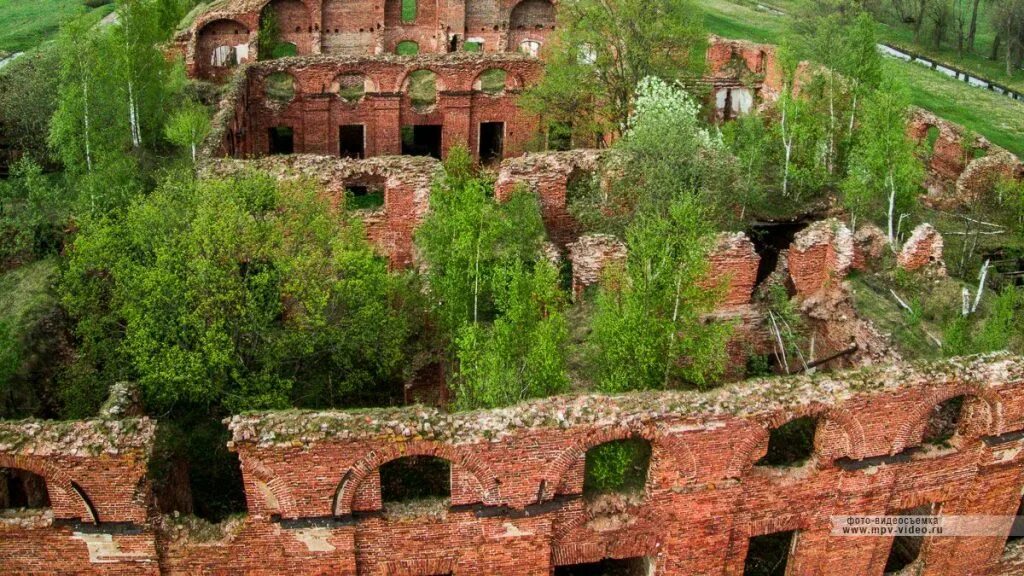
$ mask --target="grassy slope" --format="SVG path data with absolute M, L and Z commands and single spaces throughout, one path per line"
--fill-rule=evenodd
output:
M 87 12 L 94 14 L 98 20 L 113 10 L 113 5 L 109 4 L 96 9 L 89 9 L 79 0 L 0 0 L 0 51 L 15 52 L 31 49 L 52 38 L 56 33 L 62 21 L 69 17 Z
M 890 72 L 906 79 L 910 86 L 914 104 L 930 110 L 950 120 L 961 124 L 1019 155 L 1024 156 L 1024 104 L 975 88 L 918 65 L 892 60 L 888 62 Z M 725 37 L 747 39 L 761 42 L 778 43 L 786 27 L 786 17 L 759 10 L 752 6 L 726 0 L 698 0 L 705 13 L 705 23 L 709 31 Z M 798 0 L 785 3 L 775 2 L 771 5 L 790 11 Z

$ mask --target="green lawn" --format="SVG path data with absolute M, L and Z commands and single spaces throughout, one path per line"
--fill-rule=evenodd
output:
M 17 52 L 31 49 L 52 38 L 58 30 L 61 22 L 66 18 L 88 12 L 94 13 L 97 20 L 113 11 L 113 3 L 93 9 L 87 8 L 81 0 L 0 0 L 0 51 Z
M 913 103 L 978 133 L 1018 155 L 1024 156 L 1024 104 L 964 83 L 916 64 L 887 59 L 890 73 L 906 79 L 910 86 Z M 774 14 L 756 8 L 756 3 L 744 3 L 725 0 L 698 0 L 705 13 L 705 24 L 709 32 L 725 37 L 777 44 L 786 30 L 788 16 Z M 791 12 L 800 0 L 789 0 L 785 2 L 771 2 L 771 6 Z M 991 39 L 987 34 L 987 24 L 978 27 L 982 31 L 978 43 L 979 48 L 990 46 Z M 979 74 L 988 76 L 985 69 L 975 68 Z M 893 29 L 882 26 L 883 36 Z M 1006 77 L 992 77 L 996 81 L 1006 82 Z

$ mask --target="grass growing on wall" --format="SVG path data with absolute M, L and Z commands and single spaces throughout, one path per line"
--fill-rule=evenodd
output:
M 113 11 L 115 5 L 111 3 L 92 8 L 88 7 L 80 0 L 0 0 L 0 52 L 18 52 L 33 48 L 55 36 L 62 21 L 67 18 L 85 13 L 93 14 L 97 21 Z

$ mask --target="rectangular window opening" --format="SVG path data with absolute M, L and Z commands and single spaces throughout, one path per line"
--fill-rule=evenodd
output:
M 479 155 L 481 163 L 490 163 L 502 160 L 504 152 L 503 147 L 505 127 L 504 122 L 484 122 L 480 124 L 479 141 Z
M 893 538 L 883 573 L 889 575 L 900 573 L 907 567 L 920 561 L 925 542 L 925 536 L 897 536 Z M 903 510 L 890 514 L 896 516 L 925 516 L 938 514 L 939 505 L 930 503 L 910 509 Z
M 442 142 L 442 125 L 417 125 L 403 127 L 401 132 L 402 140 L 402 154 L 414 156 L 430 156 L 441 160 Z
M 648 576 L 654 573 L 654 563 L 649 557 L 632 557 L 621 559 L 603 559 L 597 562 L 560 566 L 555 567 L 554 576 Z
M 744 576 L 784 576 L 789 556 L 795 540 L 796 531 L 786 531 L 750 537 L 747 554 L 744 565 Z
M 348 195 L 348 207 L 354 210 L 373 210 L 384 206 L 384 187 L 367 185 L 353 185 L 347 187 Z
M 1007 546 L 1019 541 L 1024 540 L 1024 498 L 1022 498 L 1019 503 L 1012 526 L 1011 527 L 1009 536 L 1006 542 Z
M 401 19 L 403 23 L 410 23 L 416 21 L 417 11 L 417 0 L 402 0 L 401 9 Z
M 363 125 L 343 125 L 339 127 L 339 151 L 341 157 L 357 159 L 361 159 L 365 157 L 365 134 Z
M 273 127 L 268 129 L 269 143 L 269 154 L 273 155 L 288 154 L 294 153 L 294 130 L 290 127 Z

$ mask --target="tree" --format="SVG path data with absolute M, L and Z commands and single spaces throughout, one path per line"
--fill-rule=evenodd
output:
M 559 29 L 547 48 L 545 77 L 525 94 L 520 105 L 541 116 L 546 124 L 572 125 L 575 133 L 591 135 L 597 133 L 622 134 L 633 107 L 636 87 L 643 78 L 656 77 L 669 81 L 700 75 L 702 70 L 706 39 L 703 29 L 701 12 L 687 0 L 576 0 L 559 6 Z
M 185 107 L 178 111 L 169 119 L 165 128 L 165 135 L 168 140 L 179 146 L 190 150 L 193 163 L 197 162 L 197 147 L 206 137 L 210 130 L 210 121 L 208 111 L 200 105 L 194 104 Z
M 707 205 L 705 215 L 716 220 L 729 219 L 737 202 L 735 191 L 739 176 L 739 167 L 717 132 L 710 130 L 702 123 L 700 107 L 679 84 L 666 82 L 654 77 L 647 77 L 638 84 L 634 108 L 628 120 L 628 131 L 614 146 L 610 155 L 610 175 L 603 189 L 594 188 L 579 197 L 571 199 L 570 210 L 590 229 L 621 235 L 636 212 L 649 209 L 664 210 L 675 197 L 683 193 L 700 196 Z
M 181 173 L 164 182 L 152 195 L 136 200 L 121 219 L 105 215 L 85 220 L 71 250 L 59 290 L 66 309 L 76 320 L 82 355 L 107 382 L 132 378 L 140 383 L 147 406 L 158 411 L 183 406 L 217 406 L 232 411 L 297 405 L 315 407 L 334 406 L 356 395 L 389 395 L 389 386 L 401 381 L 409 325 L 398 303 L 402 279 L 388 273 L 386 262 L 371 251 L 360 222 L 336 211 L 307 184 L 277 184 L 270 177 L 253 175 L 229 179 L 196 181 Z
M 891 77 L 884 81 L 882 87 L 868 99 L 862 119 L 862 127 L 855 146 L 848 176 L 843 184 L 846 204 L 856 217 L 877 218 L 880 213 L 886 214 L 888 241 L 894 246 L 897 240 L 895 226 L 899 215 L 910 210 L 923 180 L 924 173 L 920 159 L 916 156 L 914 142 L 906 135 L 906 121 L 909 98 L 905 87 Z
M 0 271 L 13 264 L 22 264 L 59 252 L 63 239 L 63 230 L 67 220 L 69 203 L 64 196 L 64 191 L 53 183 L 49 177 L 43 174 L 41 166 L 29 157 L 24 157 L 12 166 L 10 177 L 5 181 L 0 181 L 0 249 Z
M 443 176 L 436 181 L 430 199 L 430 211 L 416 233 L 416 244 L 424 260 L 426 280 L 440 334 L 440 346 L 450 369 L 459 409 L 494 406 L 559 390 L 566 384 L 565 345 L 567 329 L 562 311 L 564 304 L 555 269 L 542 258 L 541 249 L 545 235 L 538 202 L 534 194 L 519 191 L 500 204 L 489 195 L 490 184 L 472 172 L 472 159 L 464 148 L 450 151 Z
M 998 35 L 1006 43 L 1005 54 L 1006 75 L 1012 76 L 1015 56 L 1018 66 L 1024 58 L 1024 0 L 999 0 L 993 7 L 991 15 L 993 25 Z
M 544 397 L 566 391 L 569 383 L 567 372 L 568 326 L 564 315 L 565 297 L 558 284 L 558 270 L 548 262 L 541 260 L 530 265 L 518 259 L 497 266 L 492 280 L 497 316 L 490 326 L 479 323 L 466 324 L 460 331 L 457 343 L 458 372 L 455 379 L 455 406 L 460 409 L 489 408 L 513 404 L 528 398 Z
M 703 316 L 712 311 L 721 293 L 702 284 L 708 273 L 707 253 L 713 234 L 699 198 L 685 193 L 677 196 L 664 212 L 651 211 L 639 214 L 627 231 L 628 255 L 624 269 L 611 273 L 600 286 L 588 342 L 588 356 L 598 390 L 609 392 L 665 388 L 680 383 L 703 389 L 713 385 L 724 370 L 726 357 L 725 345 L 731 332 L 731 325 L 704 321 Z
M 2 141 L 11 148 L 41 161 L 47 160 L 50 156 L 46 138 L 49 131 L 50 121 L 56 107 L 59 88 L 59 76 L 53 72 L 60 67 L 59 53 L 50 45 L 45 45 L 22 56 L 5 66 L 0 73 L 0 124 L 3 128 Z

